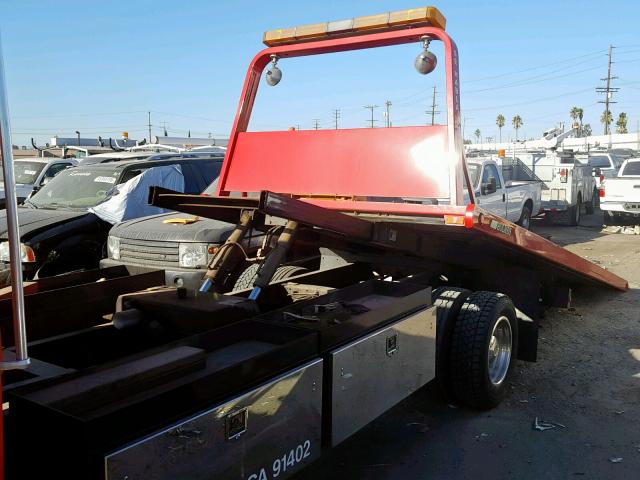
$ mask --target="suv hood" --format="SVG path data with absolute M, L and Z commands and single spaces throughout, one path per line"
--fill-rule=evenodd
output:
M 175 218 L 190 218 L 190 215 L 175 212 L 173 213 L 163 214 L 126 221 L 116 225 L 110 230 L 109 234 L 117 237 L 136 240 L 171 241 L 184 242 L 223 243 L 235 227 L 233 224 L 205 218 L 201 218 L 196 222 L 189 224 L 164 224 L 164 220 Z
M 52 210 L 24 208 L 18 208 L 18 216 L 21 239 L 25 240 L 38 232 L 38 231 L 82 217 L 89 213 L 83 211 L 77 212 L 65 210 Z M 0 210 L 0 239 L 8 239 L 7 231 L 6 210 Z

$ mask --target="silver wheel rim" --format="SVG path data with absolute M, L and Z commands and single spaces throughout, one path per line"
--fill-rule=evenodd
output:
M 523 228 L 527 229 L 528 230 L 530 226 L 530 215 L 527 213 L 525 213 L 522 223 Z
M 505 316 L 501 316 L 494 325 L 490 339 L 488 349 L 488 365 L 489 377 L 492 384 L 499 385 L 503 382 L 509 369 L 512 349 L 512 332 L 509 319 Z

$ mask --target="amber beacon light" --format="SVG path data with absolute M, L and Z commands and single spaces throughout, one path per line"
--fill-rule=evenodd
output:
M 304 25 L 290 28 L 270 30 L 264 33 L 263 43 L 269 46 L 273 46 L 297 43 L 325 38 L 351 36 L 379 31 L 386 31 L 400 28 L 424 26 L 431 26 L 445 30 L 446 19 L 436 7 L 421 7 L 412 9 L 390 12 L 336 21 Z

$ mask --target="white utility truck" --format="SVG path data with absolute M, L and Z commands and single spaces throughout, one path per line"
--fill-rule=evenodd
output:
M 635 158 L 624 161 L 616 178 L 606 178 L 603 182 L 600 191 L 600 207 L 604 214 L 605 224 L 615 224 L 624 219 L 632 220 L 640 224 L 640 158 Z

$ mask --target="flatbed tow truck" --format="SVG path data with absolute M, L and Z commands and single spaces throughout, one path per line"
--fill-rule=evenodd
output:
M 23 296 L 19 288 L 12 297 L 13 313 L 2 326 L 6 479 L 33 479 L 44 475 L 69 479 L 221 479 L 264 480 L 287 478 L 435 378 L 453 401 L 479 409 L 495 407 L 506 394 L 516 359 L 535 361 L 538 323 L 543 308 L 569 305 L 571 286 L 586 284 L 625 291 L 628 282 L 537 235 L 474 205 L 474 191 L 468 190 L 469 204 L 463 204 L 463 178 L 468 178 L 462 147 L 457 47 L 445 31 L 445 19 L 435 7 L 422 8 L 266 32 L 266 46 L 249 65 L 216 196 L 194 196 L 153 188 L 148 199 L 154 205 L 238 224 L 226 243 L 215 251 L 200 292 L 171 288 L 143 289 L 152 277 L 123 277 L 90 283 L 91 273 L 76 274 L 82 284 Z M 276 84 L 281 74 L 277 63 L 297 57 L 413 43 L 423 47 L 415 65 L 421 74 L 436 68 L 435 57 L 428 49 L 431 40 L 444 43 L 447 96 L 447 125 L 340 130 L 248 132 L 247 127 L 264 68 L 269 84 Z M 87 312 L 94 294 L 103 309 L 108 299 L 100 283 L 120 286 L 108 322 L 82 315 L 68 302 L 69 290 L 80 292 Z M 246 290 L 227 291 L 230 276 L 249 261 L 259 266 Z M 254 259 L 247 259 L 239 244 L 252 231 L 264 232 L 264 248 Z M 5 181 L 11 164 L 6 97 L 2 94 L 1 110 Z M 20 285 L 20 246 L 10 228 L 13 285 Z M 46 295 L 53 295 L 45 313 L 29 308 Z M 15 202 L 8 202 L 9 224 L 15 221 Z M 24 318 L 25 302 L 29 316 L 40 314 L 37 323 Z M 265 149 L 279 154 L 265 158 Z

